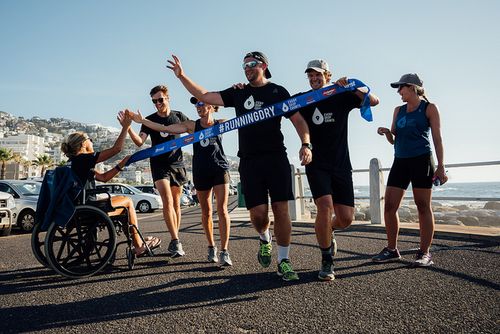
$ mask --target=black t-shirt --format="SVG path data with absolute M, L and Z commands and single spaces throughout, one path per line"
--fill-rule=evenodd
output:
M 184 166 L 183 159 L 182 150 L 179 148 L 172 151 L 150 158 L 151 167 L 160 165 L 165 167 L 169 165 L 176 168 Z M 162 117 L 156 112 L 146 117 L 146 119 L 156 123 L 162 124 L 166 126 L 189 120 L 189 118 L 181 112 L 173 110 L 170 113 L 167 117 Z M 180 135 L 165 133 L 167 132 L 158 132 L 142 124 L 140 131 L 147 134 L 151 137 L 152 145 L 153 146 L 181 137 Z
M 193 172 L 194 175 L 200 175 L 205 171 L 229 170 L 229 164 L 224 152 L 222 145 L 222 135 L 212 137 L 207 138 L 193 144 L 193 158 L 192 162 Z M 199 119 L 195 121 L 195 132 L 205 129 L 201 124 Z M 219 120 L 215 120 L 214 126 L 219 124 Z
M 353 92 L 344 92 L 331 97 L 314 104 L 311 104 L 299 110 L 301 114 L 308 124 L 313 152 L 312 165 L 339 171 L 348 171 L 352 170 L 349 153 L 348 144 L 348 117 L 351 110 L 360 107 L 362 100 Z
M 279 116 L 251 125 L 238 129 L 238 135 L 239 147 L 238 156 L 243 158 L 254 156 L 260 156 L 264 154 L 283 153 L 286 151 L 283 135 L 281 131 L 281 116 Z M 290 95 L 287 90 L 283 87 L 270 82 L 264 86 L 260 87 L 253 87 L 246 84 L 244 89 L 239 89 L 229 88 L 220 92 L 225 107 L 234 107 L 237 116 L 253 111 L 261 109 L 266 106 L 288 99 Z M 288 113 L 284 116 L 288 118 L 294 113 Z
M 84 154 L 80 154 L 69 159 L 68 164 L 76 175 L 80 181 L 82 186 L 86 189 L 95 189 L 95 166 L 97 162 L 100 152 L 93 152 L 95 153 Z

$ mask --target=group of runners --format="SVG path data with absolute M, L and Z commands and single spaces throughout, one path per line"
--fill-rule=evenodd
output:
M 354 196 L 351 165 L 348 146 L 348 116 L 351 110 L 360 108 L 367 95 L 370 106 L 376 106 L 380 99 L 363 89 L 340 93 L 283 115 L 291 121 L 302 143 L 298 157 L 304 166 L 317 211 L 315 222 L 315 231 L 321 254 L 321 261 L 318 278 L 326 281 L 335 279 L 333 260 L 338 248 L 333 231 L 351 226 L 354 215 Z M 400 259 L 397 243 L 399 221 L 397 211 L 406 189 L 411 181 L 418 210 L 422 241 L 414 264 L 424 266 L 432 264 L 429 250 L 434 230 L 434 219 L 430 203 L 433 178 L 439 178 L 441 183 L 446 182 L 439 116 L 437 106 L 427 101 L 420 78 L 415 74 L 407 74 L 391 85 L 397 89 L 405 105 L 395 108 L 392 129 L 379 128 L 378 133 L 386 136 L 389 142 L 395 144 L 395 159 L 389 177 L 385 200 L 385 216 L 388 244 L 372 261 L 383 262 Z M 259 235 L 257 258 L 262 268 L 271 266 L 273 237 L 277 246 L 277 274 L 285 281 L 298 280 L 289 257 L 292 226 L 288 210 L 288 201 L 293 199 L 291 170 L 281 129 L 282 115 L 238 129 L 238 151 L 241 188 L 252 224 Z M 120 112 L 118 118 L 123 129 L 111 151 L 120 150 L 126 132 L 137 146 L 142 146 L 149 135 L 154 146 L 171 140 L 183 133 L 193 133 L 226 121 L 213 117 L 219 106 L 232 107 L 239 116 L 290 98 L 290 94 L 285 88 L 270 81 L 269 59 L 261 52 L 255 51 L 245 54 L 242 65 L 248 83 L 234 85 L 222 91 L 208 91 L 186 75 L 179 58 L 173 55 L 168 66 L 193 97 L 192 101 L 200 117 L 194 122 L 181 112 L 170 109 L 170 94 L 166 86 L 156 86 L 149 92 L 156 111 L 146 117 L 129 109 Z M 218 135 L 193 144 L 193 182 L 196 189 L 202 213 L 202 222 L 208 244 L 207 260 L 224 266 L 232 265 L 229 250 L 230 220 L 227 207 L 229 190 L 229 165 L 222 146 L 222 136 Z M 171 239 L 168 248 L 169 255 L 173 257 L 185 256 L 185 252 L 179 238 L 179 228 L 181 219 L 180 198 L 183 183 L 188 182 L 180 148 L 150 159 L 152 177 L 163 201 L 163 214 Z M 312 90 L 318 90 L 330 85 L 332 74 L 326 61 L 317 59 L 308 62 L 305 71 Z M 93 168 L 97 162 L 107 159 L 113 155 L 94 152 L 92 147 L 83 149 L 79 153 L 93 157 L 86 167 L 86 178 L 94 178 Z M 214 242 L 212 215 L 212 193 L 216 200 L 220 238 L 220 254 Z M 429 134 L 431 130 L 438 162 L 436 170 L 433 162 Z M 128 162 L 126 157 L 108 174 L 114 176 Z M 160 240 L 149 236 L 146 241 L 151 248 L 159 246 Z M 274 218 L 273 235 L 270 230 L 269 201 Z M 142 124 L 138 135 L 130 126 L 132 121 Z M 144 246 L 138 240 L 136 244 L 137 254 L 142 254 Z M 342 87 L 348 84 L 345 77 L 334 82 Z M 76 160 L 70 156 L 70 164 L 75 168 Z M 95 174 L 100 181 L 107 179 Z M 84 140 L 81 147 L 87 147 Z

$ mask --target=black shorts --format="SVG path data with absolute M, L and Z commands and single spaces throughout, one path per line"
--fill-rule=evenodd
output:
M 333 171 L 327 168 L 323 168 L 312 165 L 306 165 L 306 173 L 310 189 L 314 199 L 327 195 L 331 195 L 334 204 L 340 204 L 352 207 L 354 207 L 354 194 L 352 176 L 352 171 Z
M 247 209 L 263 204 L 268 204 L 270 195 L 272 204 L 274 202 L 293 200 L 291 168 L 286 154 L 280 154 L 273 155 L 267 155 L 259 157 L 244 158 L 240 159 L 239 169 L 241 184 L 241 190 L 244 196 Z
M 423 188 L 428 189 L 432 188 L 432 179 L 434 174 L 435 168 L 434 162 L 431 154 L 427 154 L 409 158 L 395 158 L 389 174 L 387 185 L 407 190 L 410 181 L 413 188 Z
M 230 178 L 229 171 L 221 169 L 211 170 L 206 169 L 203 173 L 199 173 L 193 174 L 193 182 L 196 190 L 201 191 L 211 190 L 214 186 L 222 184 L 227 184 L 230 182 Z
M 159 180 L 165 179 L 169 180 L 171 186 L 176 186 L 180 187 L 188 181 L 187 176 L 186 169 L 183 167 L 173 167 L 169 166 L 155 165 L 151 164 L 151 171 L 154 183 Z

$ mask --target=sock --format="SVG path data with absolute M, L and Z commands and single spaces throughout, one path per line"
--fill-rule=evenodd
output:
M 282 263 L 280 262 L 284 259 L 289 259 L 289 252 L 290 246 L 279 246 L 278 244 L 278 263 Z
M 332 249 L 331 245 L 330 247 L 326 248 L 320 248 L 321 250 L 322 257 L 322 261 L 324 261 L 333 262 Z
M 268 229 L 262 233 L 260 233 L 260 240 L 261 240 L 266 243 L 272 242 L 271 241 L 271 235 L 269 229 Z

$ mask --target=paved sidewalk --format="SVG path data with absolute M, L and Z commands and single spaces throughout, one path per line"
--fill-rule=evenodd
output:
M 0 239 L 0 320 L 2 333 L 36 332 L 41 333 L 164 333 L 420 333 L 500 333 L 500 242 L 489 239 L 470 239 L 466 237 L 436 237 L 432 249 L 435 265 L 431 267 L 414 269 L 410 265 L 418 244 L 418 235 L 403 232 L 399 241 L 404 260 L 396 263 L 378 264 L 371 263 L 371 256 L 381 250 L 386 241 L 383 229 L 355 224 L 349 229 L 335 233 L 340 250 L 335 260 L 336 279 L 330 283 L 317 280 L 320 258 L 312 223 L 296 222 L 293 229 L 291 260 L 301 279 L 295 282 L 283 282 L 276 274 L 276 246 L 273 252 L 273 262 L 269 268 L 260 268 L 256 258 L 258 243 L 255 231 L 244 217 L 244 210 L 234 210 L 229 250 L 235 266 L 223 269 L 206 262 L 207 243 L 200 222 L 199 207 L 184 209 L 180 234 L 187 256 L 173 260 L 164 255 L 169 240 L 161 213 L 139 215 L 141 229 L 147 235 L 154 235 L 163 239 L 163 246 L 155 256 L 138 259 L 134 270 L 128 270 L 123 247 L 118 248 L 116 262 L 105 271 L 87 279 L 69 280 L 40 265 L 31 254 L 29 235 L 17 232 Z M 218 243 L 217 223 L 215 223 L 216 239 Z

